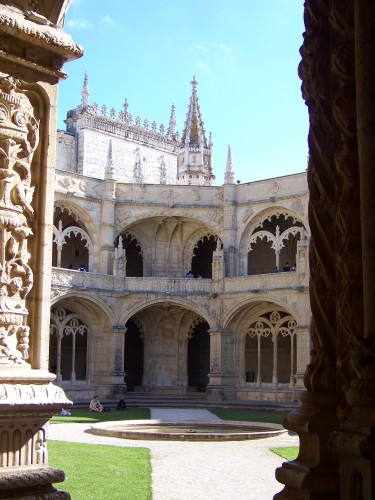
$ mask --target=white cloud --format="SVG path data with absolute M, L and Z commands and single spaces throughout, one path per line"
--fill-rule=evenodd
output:
M 207 54 L 209 52 L 209 48 L 205 46 L 198 44 L 197 44 L 193 47 L 193 51 L 194 50 L 200 51 Z
M 90 23 L 84 20 L 76 19 L 72 19 L 67 22 L 68 27 L 75 29 L 82 30 L 89 28 L 90 24 Z
M 115 26 L 116 24 L 116 23 L 113 18 L 108 15 L 106 15 L 102 18 L 102 22 L 111 26 Z
M 207 74 L 211 74 L 211 67 L 205 62 L 201 60 L 200 59 L 197 63 L 197 65 L 198 69 L 199 69 Z
M 214 43 L 214 46 L 218 49 L 228 54 L 230 54 L 232 53 L 232 49 L 226 44 L 222 42 L 218 42 L 220 43 Z

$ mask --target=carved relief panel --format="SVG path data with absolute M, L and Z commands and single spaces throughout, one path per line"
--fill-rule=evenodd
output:
M 33 285 L 33 273 L 29 264 L 30 254 L 28 250 L 28 239 L 34 234 L 31 227 L 34 216 L 32 204 L 35 187 L 32 183 L 31 166 L 33 156 L 39 142 L 39 121 L 35 114 L 33 106 L 21 81 L 13 77 L 0 74 L 0 243 L 0 364 L 21 364 L 28 358 L 29 330 L 27 323 L 28 312 L 25 301 Z

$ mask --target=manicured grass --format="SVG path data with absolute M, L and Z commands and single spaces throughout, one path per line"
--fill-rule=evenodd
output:
M 151 489 L 151 473 L 150 450 L 145 448 L 125 448 L 110 446 L 81 444 L 55 441 L 48 441 L 49 455 L 49 465 L 54 468 L 65 470 L 65 481 L 54 485 L 59 491 L 68 491 L 71 495 L 72 499 L 81 500 L 151 500 L 152 496 Z
M 72 408 L 72 416 L 53 416 L 50 422 L 53 424 L 59 423 L 93 423 L 109 421 L 129 420 L 144 419 L 150 419 L 150 410 L 147 408 L 130 408 L 125 411 L 117 411 L 112 407 L 110 412 L 97 413 L 89 412 L 89 410 L 85 408 Z
M 284 412 L 278 412 L 259 410 L 226 409 L 208 409 L 222 420 L 245 421 L 260 422 L 275 423 L 282 424 L 283 420 L 289 414 Z
M 299 448 L 298 446 L 291 446 L 293 447 L 288 447 L 270 448 L 271 451 L 280 456 L 283 458 L 287 459 L 289 461 L 295 460 L 298 456 Z

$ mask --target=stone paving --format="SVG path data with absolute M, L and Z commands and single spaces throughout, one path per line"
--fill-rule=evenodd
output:
M 282 485 L 275 480 L 274 471 L 284 460 L 270 451 L 270 447 L 289 446 L 298 445 L 298 436 L 285 435 L 266 439 L 229 442 L 191 442 L 131 440 L 93 435 L 83 432 L 89 428 L 88 424 L 55 424 L 49 426 L 49 439 L 66 441 L 129 447 L 145 447 L 151 449 L 153 500 L 265 500 L 272 499 L 274 494 L 282 489 Z M 187 420 L 210 421 L 219 419 L 207 410 L 151 409 L 151 418 L 162 420 Z M 98 496 L 97 500 L 106 498 L 103 491 L 103 497 Z

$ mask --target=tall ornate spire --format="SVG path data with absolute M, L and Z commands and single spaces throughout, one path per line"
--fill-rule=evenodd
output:
M 192 91 L 181 140 L 181 147 L 178 162 L 178 179 L 181 184 L 211 185 L 215 177 L 212 172 L 212 140 L 209 145 L 206 137 L 197 94 L 197 82 L 194 75 L 191 83 L 192 87 Z
M 177 123 L 176 118 L 175 111 L 175 107 L 173 103 L 171 107 L 171 112 L 168 130 L 168 135 L 169 137 L 174 138 L 176 134 Z
M 88 83 L 88 76 L 86 71 L 85 70 L 84 77 L 83 86 L 81 94 L 81 104 L 83 108 L 87 107 L 89 103 L 89 99 L 90 93 Z
M 224 176 L 224 184 L 231 184 L 235 183 L 235 175 L 233 162 L 232 157 L 231 145 L 229 143 L 228 147 L 226 169 Z
M 108 179 L 115 179 L 115 170 L 113 162 L 113 153 L 112 140 L 109 141 L 107 160 L 107 164 L 105 168 L 105 178 Z

